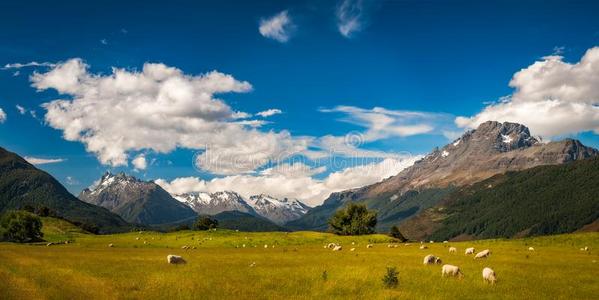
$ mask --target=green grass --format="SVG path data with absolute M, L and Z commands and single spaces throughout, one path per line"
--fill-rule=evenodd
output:
M 273 233 L 252 233 L 229 231 L 159 233 L 149 232 L 99 236 L 89 235 L 65 222 L 46 218 L 44 225 L 45 238 L 49 241 L 75 240 L 72 244 L 51 246 L 0 243 L 0 294 L 2 299 L 275 299 L 339 298 L 348 299 L 563 299 L 596 299 L 599 294 L 599 233 L 574 234 L 514 240 L 488 240 L 471 242 L 427 244 L 428 250 L 419 250 L 419 244 L 387 248 L 388 237 L 381 235 L 342 237 L 315 232 Z M 440 266 L 424 266 L 421 259 L 428 254 L 440 255 L 444 262 L 460 266 L 465 274 L 463 279 L 441 278 Z M 385 289 L 381 281 L 387 266 L 396 266 L 399 273 L 399 286 L 395 289 Z M 487 247 L 493 251 L 491 257 L 485 260 L 474 260 L 462 252 L 469 245 L 481 250 Z M 488 265 L 497 272 L 499 282 L 493 286 L 483 282 L 480 271 Z M 180 254 L 189 262 L 185 265 L 168 265 L 165 260 L 168 254 Z M 340 242 L 344 247 L 340 253 L 322 248 L 327 242 Z M 458 248 L 458 254 L 449 254 L 447 249 L 450 245 Z M 196 250 L 182 250 L 183 245 L 196 246 Z M 587 245 L 591 251 L 583 252 L 578 249 Z M 328 279 L 323 281 L 322 273 L 326 270 Z M 370 249 L 365 248 L 368 243 L 376 244 Z M 532 245 L 537 251 L 527 251 Z M 348 250 L 353 247 L 357 248 L 353 253 Z

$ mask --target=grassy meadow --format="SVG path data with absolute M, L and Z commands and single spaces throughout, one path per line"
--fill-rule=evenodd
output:
M 487 240 L 470 242 L 426 244 L 430 249 L 419 250 L 419 242 L 388 249 L 389 237 L 382 235 L 343 237 L 313 232 L 275 233 L 251 233 L 222 230 L 205 232 L 187 231 L 171 233 L 148 232 L 98 236 L 90 235 L 63 221 L 46 218 L 44 224 L 45 239 L 51 242 L 72 241 L 61 245 L 0 243 L 0 299 L 303 299 L 313 298 L 376 299 L 599 299 L 599 233 L 585 233 L 513 240 Z M 421 263 L 426 254 L 441 256 L 443 262 L 460 266 L 465 275 L 462 279 L 441 277 L 441 265 L 426 266 Z M 381 280 L 388 266 L 395 266 L 399 273 L 399 287 L 386 290 Z M 493 253 L 488 259 L 476 260 L 463 254 L 466 247 L 474 247 L 478 250 L 490 249 Z M 482 269 L 487 266 L 494 269 L 498 277 L 497 285 L 486 284 L 481 277 Z M 170 265 L 165 261 L 168 254 L 182 255 L 188 262 L 184 265 Z M 339 242 L 344 249 L 338 253 L 322 247 L 328 242 Z M 448 254 L 448 246 L 458 247 L 458 254 Z M 374 243 L 374 248 L 366 249 L 367 243 Z M 590 247 L 588 252 L 579 251 L 584 246 Z M 181 249 L 185 244 L 196 249 Z M 529 246 L 536 248 L 534 252 L 528 251 Z

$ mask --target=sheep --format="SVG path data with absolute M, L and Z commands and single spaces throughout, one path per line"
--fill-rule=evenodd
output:
M 336 247 L 337 246 L 339 245 L 335 243 L 329 243 L 327 246 L 327 248 L 331 249 Z
M 530 251 L 534 251 L 536 250 L 532 247 L 529 247 L 528 250 Z
M 186 262 L 181 256 L 173 255 L 168 255 L 167 258 L 167 262 L 170 264 L 185 264 Z
M 475 248 L 471 247 L 466 249 L 465 248 L 465 253 L 466 255 L 470 254 L 474 254 L 475 250 Z
M 111 243 L 107 246 L 110 247 L 111 247 L 111 248 L 115 246 Z
M 480 252 L 475 255 L 474 259 L 483 258 L 485 258 L 489 256 L 490 254 L 490 250 L 486 249 L 487 250 L 484 250 Z
M 405 243 L 404 246 L 410 246 L 410 243 Z
M 350 251 L 353 251 L 351 252 L 355 251 L 355 248 L 351 248 Z
M 431 244 L 433 244 L 435 242 L 431 240 L 431 241 L 428 242 Z
M 440 258 L 433 255 L 428 255 L 424 257 L 423 263 L 424 265 L 435 264 L 441 264 L 442 262 L 442 260 Z
M 588 246 L 583 247 L 585 248 L 580 248 L 580 251 L 588 251 Z
M 342 250 L 342 247 L 339 245 L 338 245 L 334 247 L 333 250 L 334 251 L 338 251 Z
M 367 244 L 366 248 L 373 248 L 373 245 L 371 244 Z
M 449 247 L 449 253 L 457 253 L 457 248 L 453 247 Z
M 268 246 L 266 243 L 264 246 L 265 249 L 269 247 Z
M 422 245 L 418 248 L 421 250 L 428 249 L 428 247 L 424 245 Z
M 459 277 L 463 277 L 464 276 L 459 267 L 452 265 L 447 264 L 442 266 L 442 277 L 449 276 Z
M 446 240 L 444 240 L 443 243 L 446 244 L 449 242 Z
M 47 243 L 46 246 L 51 246 L 55 244 L 51 242 L 49 243 Z
M 495 273 L 491 268 L 485 267 L 482 271 L 482 276 L 485 281 L 492 284 L 495 284 L 497 280 L 496 278 L 496 274 Z
M 253 267 L 256 266 L 256 262 L 252 262 L 249 266 L 249 267 Z

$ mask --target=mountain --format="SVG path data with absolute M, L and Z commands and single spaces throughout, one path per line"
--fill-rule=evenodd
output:
M 280 226 L 265 218 L 247 213 L 236 211 L 224 211 L 213 216 L 219 223 L 218 227 L 227 229 L 254 232 L 284 231 L 288 231 L 285 227 Z
M 107 171 L 97 183 L 89 188 L 84 189 L 79 196 L 82 201 L 104 207 L 117 214 L 129 222 L 150 225 L 170 223 L 185 219 L 193 219 L 198 215 L 186 205 L 176 200 L 167 192 L 158 185 L 150 181 L 143 181 L 131 176 L 121 173 L 114 175 Z
M 306 214 L 310 207 L 297 200 L 284 198 L 280 200 L 276 198 L 262 194 L 260 195 L 251 196 L 247 202 L 260 215 L 278 224 L 282 224 L 297 219 Z
M 279 199 L 266 195 L 255 195 L 246 200 L 240 195 L 235 192 L 229 191 L 214 192 L 216 193 L 195 192 L 173 195 L 173 197 L 181 202 L 186 204 L 199 214 L 214 215 L 224 212 L 231 211 L 236 211 L 261 216 L 278 224 L 282 224 L 289 221 L 297 219 L 306 213 L 310 207 L 297 200 L 283 199 Z
M 443 199 L 435 206 L 425 210 L 413 218 L 403 223 L 400 230 L 408 237 L 413 239 L 456 240 L 504 237 L 515 237 L 565 233 L 581 230 L 597 230 L 599 223 L 599 158 L 594 158 L 558 165 L 537 167 L 522 171 L 510 172 L 494 176 L 478 183 L 458 189 Z
M 55 214 L 72 222 L 86 225 L 97 226 L 101 233 L 117 232 L 129 229 L 130 225 L 120 217 L 106 209 L 81 201 L 68 192 L 57 180 L 47 173 L 38 169 L 16 154 L 0 148 L 0 213 L 9 210 L 22 208 L 27 205 L 36 208 L 46 206 Z
M 229 191 L 222 191 L 214 193 L 198 192 L 186 193 L 173 196 L 174 198 L 190 207 L 199 214 L 212 215 L 227 211 L 238 211 L 252 214 L 256 213 L 252 207 L 237 193 Z
M 300 218 L 286 224 L 289 228 L 298 229 L 325 230 L 327 226 L 326 222 L 335 211 L 349 202 L 361 202 L 379 212 L 379 230 L 385 230 L 389 227 L 409 218 L 417 213 L 434 205 L 455 188 L 472 184 L 504 172 L 523 170 L 542 165 L 556 165 L 597 156 L 599 152 L 595 149 L 585 146 L 576 140 L 568 139 L 561 141 L 544 143 L 531 136 L 529 129 L 523 125 L 509 122 L 502 123 L 491 121 L 482 124 L 476 129 L 467 132 L 458 139 L 440 149 L 436 149 L 410 167 L 405 169 L 398 174 L 373 185 L 332 194 L 324 202 L 322 206 L 316 207 Z

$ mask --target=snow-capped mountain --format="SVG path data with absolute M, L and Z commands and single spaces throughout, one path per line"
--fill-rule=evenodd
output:
M 255 214 L 254 209 L 237 193 L 230 191 L 215 192 L 217 193 L 196 192 L 186 193 L 172 196 L 179 201 L 186 204 L 199 214 L 203 214 L 214 215 L 226 211 L 237 211 Z
M 114 174 L 107 172 L 93 185 L 83 190 L 79 195 L 79 199 L 85 202 L 104 207 L 113 212 L 119 215 L 124 219 L 129 222 L 145 224 L 160 224 L 169 223 L 195 217 L 195 212 L 187 206 L 174 199 L 169 193 L 153 182 L 140 180 L 132 176 L 129 176 L 124 173 Z
M 297 200 L 291 200 L 286 198 L 280 199 L 265 195 L 255 195 L 246 200 L 240 195 L 232 191 L 222 191 L 217 193 L 196 192 L 174 195 L 172 196 L 181 202 L 186 204 L 199 214 L 204 214 L 213 215 L 227 211 L 237 211 L 249 213 L 261 216 L 270 220 L 278 224 L 282 224 L 288 221 L 297 219 L 306 213 L 310 207 Z
M 310 207 L 297 200 L 284 198 L 283 199 L 279 199 L 266 195 L 262 194 L 252 196 L 247 200 L 248 204 L 252 206 L 257 213 L 262 216 L 269 219 L 274 222 L 279 224 L 283 224 L 289 221 L 297 219 L 306 214 Z

